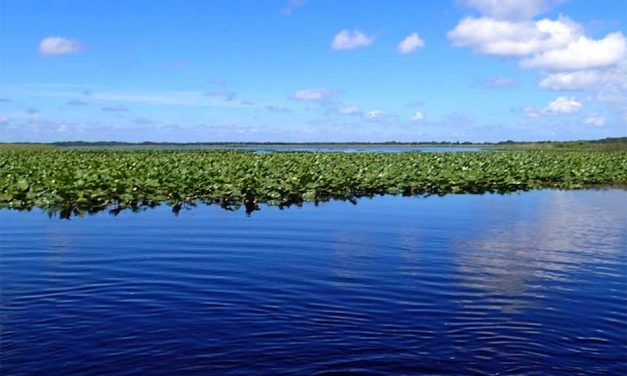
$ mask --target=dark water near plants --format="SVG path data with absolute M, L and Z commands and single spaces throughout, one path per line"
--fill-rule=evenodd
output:
M 203 205 L 175 216 L 166 206 L 139 213 L 123 212 L 117 217 L 105 213 L 71 220 L 50 219 L 41 212 L 0 211 L 1 237 L 1 326 L 0 371 L 1 375 L 198 374 L 375 374 L 624 375 L 627 371 L 627 192 L 619 190 L 598 191 L 536 191 L 510 195 L 459 195 L 426 198 L 382 197 L 360 200 L 356 206 L 344 201 L 286 209 L 264 208 L 250 216 Z

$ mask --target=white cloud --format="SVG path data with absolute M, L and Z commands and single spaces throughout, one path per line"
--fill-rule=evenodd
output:
M 374 37 L 365 34 L 359 30 L 350 31 L 346 29 L 343 29 L 335 36 L 332 42 L 331 48 L 334 50 L 351 49 L 368 46 L 374 42 Z
M 592 113 L 594 114 L 590 114 L 585 120 L 584 123 L 588 125 L 598 126 L 602 126 L 606 123 L 604 117 L 596 113 Z
M 581 71 L 554 73 L 548 75 L 541 80 L 539 84 L 540 88 L 559 91 L 560 90 L 580 90 L 588 88 L 594 85 L 602 80 L 604 75 L 600 72 L 595 70 L 583 70 Z
M 357 115 L 361 114 L 361 111 L 359 107 L 355 106 L 348 106 L 339 109 L 336 111 L 340 114 L 347 115 Z
M 321 101 L 328 97 L 331 93 L 330 90 L 323 88 L 310 88 L 306 89 L 300 90 L 293 95 L 293 99 L 297 100 L 302 101 L 316 102 Z
M 397 48 L 399 53 L 404 54 L 414 53 L 419 49 L 423 48 L 425 44 L 424 40 L 420 38 L 418 34 L 414 32 L 405 38 L 398 44 Z
M 380 119 L 383 117 L 384 113 L 383 111 L 379 110 L 375 110 L 367 112 L 366 117 L 366 118 L 374 120 Z
M 627 65 L 627 39 L 623 32 L 617 31 L 596 39 L 585 34 L 583 26 L 562 15 L 555 19 L 546 19 L 534 20 L 530 18 L 549 6 L 562 0 L 549 0 L 545 1 L 533 0 L 459 0 L 478 10 L 482 15 L 478 17 L 465 17 L 447 35 L 453 46 L 471 48 L 477 53 L 494 56 L 519 58 L 519 67 L 529 69 L 537 69 L 541 77 L 538 86 L 543 89 L 572 91 L 577 90 L 585 90 L 589 92 L 589 97 L 606 104 L 623 121 L 627 122 Z M 536 117 L 553 111 L 545 109 L 529 108 L 523 111 L 527 117 Z
M 521 62 L 522 68 L 537 68 L 555 71 L 580 70 L 603 67 L 616 64 L 625 58 L 627 51 L 627 43 L 622 33 L 618 32 L 609 34 L 602 39 L 595 40 L 583 35 L 583 27 L 566 17 L 561 16 L 556 20 L 544 19 L 536 21 L 514 21 L 494 19 L 489 17 L 477 18 L 466 18 L 460 21 L 456 27 L 447 34 L 453 45 L 459 47 L 471 47 L 477 52 L 482 54 L 502 56 L 518 56 L 524 58 Z
M 543 109 L 535 107 L 526 107 L 522 108 L 522 113 L 528 118 L 536 119 L 544 115 L 572 114 L 578 111 L 582 108 L 583 104 L 574 97 L 559 96 L 552 101 Z
M 422 112 L 418 111 L 419 112 L 416 112 L 414 116 L 411 118 L 412 122 L 422 122 L 420 121 L 424 120 L 424 116 Z
M 551 113 L 555 113 L 568 114 L 573 113 L 579 111 L 582 106 L 582 103 L 578 101 L 573 97 L 560 96 L 556 98 L 556 99 L 549 103 L 544 112 Z
M 82 45 L 77 41 L 64 38 L 60 37 L 53 36 L 51 37 L 47 37 L 42 40 L 39 45 L 39 53 L 44 56 L 56 55 L 71 54 L 80 52 L 82 49 Z
M 581 34 L 581 27 L 566 17 L 561 17 L 556 20 L 543 19 L 535 22 L 529 21 L 516 22 L 493 19 L 485 18 L 465 18 L 452 30 L 447 35 L 455 47 L 472 47 L 477 53 L 502 56 L 525 56 L 551 49 L 564 47 Z
M 588 69 L 593 68 L 603 67 L 615 64 L 623 60 L 627 51 L 627 43 L 622 33 L 618 32 L 608 34 L 605 38 L 598 40 L 594 40 L 584 36 L 579 37 L 564 48 L 548 50 L 526 59 L 521 62 L 521 66 L 525 68 L 541 68 L 555 71 Z
M 470 17 L 461 20 L 447 35 L 453 45 L 459 47 L 471 47 L 476 52 L 488 55 L 521 57 L 520 66 L 524 68 L 536 68 L 545 71 L 560 72 L 596 69 L 615 65 L 625 59 L 627 54 L 627 40 L 621 32 L 607 34 L 604 38 L 596 40 L 584 35 L 583 27 L 565 16 L 559 16 L 556 20 L 546 19 L 517 21 L 487 17 L 474 18 Z M 544 86 L 552 86 L 547 82 Z
M 581 71 L 554 73 L 552 73 L 546 76 L 540 81 L 539 86 L 543 89 L 558 90 L 581 90 L 590 88 L 599 83 L 607 79 L 608 73 L 596 70 L 583 70 Z
M 531 18 L 549 9 L 553 4 L 561 2 L 560 0 L 463 0 L 463 3 L 468 6 L 476 9 L 482 13 L 491 17 L 499 19 L 524 19 Z

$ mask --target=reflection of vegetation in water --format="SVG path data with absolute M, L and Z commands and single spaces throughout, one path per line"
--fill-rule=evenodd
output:
M 94 212 L 114 205 L 116 210 L 145 207 L 167 202 L 177 211 L 185 204 L 199 201 L 219 204 L 226 208 L 244 205 L 248 212 L 257 210 L 259 202 L 282 206 L 307 201 L 322 201 L 332 198 L 351 199 L 355 197 L 387 193 L 409 195 L 424 194 L 504 192 L 544 187 L 575 188 L 595 184 L 627 184 L 627 153 L 574 152 L 484 153 L 354 153 L 297 153 L 257 154 L 233 151 L 76 151 L 36 149 L 29 150 L 0 149 L 0 206 L 21 209 L 35 207 L 62 211 L 62 217 L 77 212 Z
M 582 192 L 576 195 L 569 192 L 544 192 L 541 200 L 536 201 L 527 212 L 508 212 L 506 208 L 499 208 L 503 211 L 500 216 L 491 218 L 489 222 L 500 221 L 500 225 L 492 227 L 470 229 L 477 236 L 469 239 L 458 240 L 456 244 L 459 249 L 459 270 L 462 274 L 465 287 L 486 290 L 502 308 L 513 309 L 521 304 L 519 297 L 527 296 L 529 291 L 547 285 L 546 281 L 564 281 L 569 278 L 568 274 L 589 264 L 607 264 L 615 261 L 616 254 L 624 250 L 627 235 L 624 230 L 627 223 L 627 197 L 621 192 Z

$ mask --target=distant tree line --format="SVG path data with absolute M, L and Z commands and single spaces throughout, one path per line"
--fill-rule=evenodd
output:
M 444 146 L 449 145 L 527 145 L 535 144 L 556 145 L 615 144 L 627 145 L 627 137 L 610 137 L 605 139 L 589 140 L 563 141 L 517 141 L 509 140 L 497 142 L 441 141 L 425 141 L 403 142 L 396 141 L 374 142 L 361 142 L 357 141 L 351 142 L 154 142 L 150 141 L 140 142 L 98 141 L 93 142 L 85 141 L 61 141 L 48 143 L 30 142 L 6 143 L 0 143 L 1 144 L 21 144 L 52 145 L 62 147 L 87 147 L 94 146 L 98 147 L 121 146 L 240 146 L 244 147 L 249 146 L 345 146 L 357 145 L 376 146 L 382 145 L 391 146 L 407 146 L 430 145 Z

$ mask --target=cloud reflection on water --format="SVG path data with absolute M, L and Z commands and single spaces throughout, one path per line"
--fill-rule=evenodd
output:
M 578 287 L 570 284 L 573 272 L 583 271 L 603 273 L 603 265 L 619 262 L 617 255 L 626 248 L 627 208 L 627 197 L 621 192 L 612 191 L 602 192 L 585 192 L 549 191 L 530 202 L 529 210 L 521 211 L 517 208 L 499 208 L 505 212 L 486 214 L 492 220 L 499 218 L 501 222 L 496 226 L 490 222 L 479 222 L 471 229 L 469 237 L 463 236 L 455 240 L 455 247 L 459 253 L 457 261 L 463 287 L 484 290 L 504 309 L 510 309 L 520 304 L 522 299 L 532 293 L 540 299 L 552 281 L 574 289 Z

